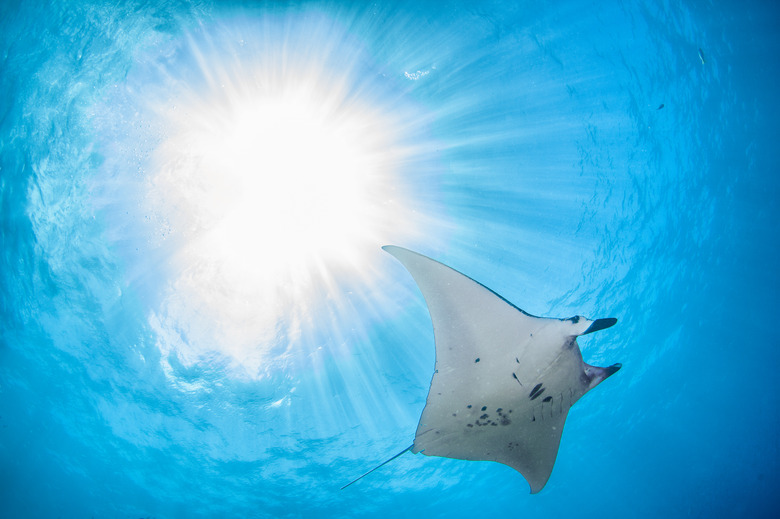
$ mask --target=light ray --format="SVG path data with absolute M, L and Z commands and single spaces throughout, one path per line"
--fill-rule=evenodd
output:
M 245 373 L 260 377 L 292 351 L 303 328 L 318 321 L 316 315 L 344 312 L 344 293 L 370 293 L 376 280 L 369 275 L 382 243 L 407 241 L 417 232 L 420 213 L 411 219 L 416 204 L 398 173 L 420 148 L 417 118 L 411 125 L 403 120 L 405 112 L 394 97 L 392 106 L 374 92 L 373 78 L 362 73 L 360 49 L 321 19 L 308 20 L 294 30 L 287 27 L 274 39 L 237 25 L 210 32 L 208 43 L 191 36 L 181 50 L 200 75 L 200 81 L 170 79 L 171 95 L 154 109 L 163 122 L 164 136 L 151 154 L 144 209 L 154 215 L 176 251 L 171 265 L 174 275 L 165 288 L 160 308 L 152 316 L 164 356 L 174 352 L 185 366 L 214 351 L 227 356 Z M 329 45 L 322 48 L 312 34 L 327 32 Z M 328 324 L 319 323 L 326 336 Z

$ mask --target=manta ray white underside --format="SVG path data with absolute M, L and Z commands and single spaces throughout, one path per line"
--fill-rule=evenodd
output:
M 610 327 L 617 322 L 614 318 L 590 320 L 580 316 L 565 319 L 539 318 L 522 311 L 488 288 L 451 268 L 425 256 L 397 246 L 385 246 L 385 250 L 398 259 L 412 275 L 425 298 L 433 324 L 436 352 L 436 364 L 426 403 L 412 445 L 391 459 L 406 451 L 465 460 L 488 460 L 503 463 L 519 471 L 529 483 L 532 493 L 538 493 L 549 479 L 557 454 L 565 420 L 571 406 L 589 390 L 621 368 L 619 363 L 606 368 L 587 365 L 583 360 L 575 337 Z

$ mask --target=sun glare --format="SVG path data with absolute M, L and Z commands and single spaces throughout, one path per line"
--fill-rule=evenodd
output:
M 178 278 L 170 284 L 164 307 L 154 320 L 160 329 L 180 329 L 181 356 L 186 363 L 216 348 L 255 373 L 271 351 L 277 357 L 291 346 L 302 322 L 311 319 L 321 301 L 338 302 L 339 283 L 362 277 L 370 258 L 376 258 L 381 245 L 410 234 L 415 226 L 407 218 L 396 170 L 404 157 L 393 118 L 353 92 L 348 71 L 323 69 L 324 60 L 305 59 L 299 64 L 289 52 L 283 56 L 256 55 L 256 63 L 208 64 L 208 56 L 199 54 L 200 67 L 208 69 L 208 87 L 189 90 L 179 96 L 180 102 L 163 110 L 166 134 L 153 156 L 147 199 L 164 222 L 177 246 L 174 265 Z

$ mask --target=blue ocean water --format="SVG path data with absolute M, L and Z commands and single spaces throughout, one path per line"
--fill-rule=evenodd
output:
M 481 513 L 553 518 L 585 512 L 603 517 L 775 517 L 778 512 L 778 350 L 772 323 L 778 309 L 777 134 L 778 10 L 769 2 L 386 2 L 8 2 L 0 6 L 0 332 L 0 517 L 471 517 Z M 571 409 L 552 477 L 542 492 L 531 496 L 522 477 L 507 466 L 406 454 L 345 490 L 338 488 L 411 443 L 434 367 L 433 333 L 426 307 L 411 277 L 379 247 L 388 242 L 409 247 L 461 270 L 534 315 L 618 317 L 616 327 L 580 339 L 585 361 L 602 366 L 622 361 L 624 367 Z M 267 134 L 292 132 L 294 147 L 279 152 L 283 162 L 330 156 L 298 126 L 284 127 L 297 106 L 325 113 L 330 134 L 348 135 L 362 146 L 357 176 L 345 181 L 343 159 L 304 163 L 317 174 L 286 183 L 269 157 L 279 150 L 263 148 L 249 160 L 260 180 L 245 188 L 256 201 L 223 227 L 216 224 L 241 193 L 234 141 L 259 130 L 229 117 L 264 112 L 245 100 L 283 98 L 299 94 Z M 351 209 L 332 217 L 330 204 Z M 377 182 L 345 197 L 366 179 Z

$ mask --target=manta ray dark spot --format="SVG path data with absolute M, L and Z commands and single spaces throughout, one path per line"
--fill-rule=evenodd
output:
M 535 400 L 537 398 L 544 392 L 546 388 L 541 388 L 541 390 L 540 390 L 531 396 L 530 397 L 531 400 Z
M 472 428 L 473 428 L 473 425 L 469 423 L 468 425 L 467 423 L 467 427 Z
M 502 408 L 497 408 L 496 412 L 499 413 L 503 412 L 502 411 Z
M 467 408 L 470 409 L 472 408 L 472 405 L 468 404 L 470 405 L 467 405 Z
M 483 420 L 487 419 L 489 415 L 486 413 L 480 416 L 481 421 L 482 420 Z
M 476 358 L 474 362 L 476 363 L 480 362 L 480 358 Z
M 516 356 L 516 361 L 519 365 L 519 360 Z
M 529 394 L 529 398 L 533 399 L 536 396 L 541 393 L 543 383 L 538 383 L 531 391 Z
M 552 397 L 550 396 L 543 398 L 543 402 L 550 402 L 552 399 Z
M 452 413 L 453 418 L 454 417 L 457 417 L 457 414 L 456 413 Z
M 488 406 L 484 406 L 480 409 L 483 411 L 486 411 L 487 407 Z

